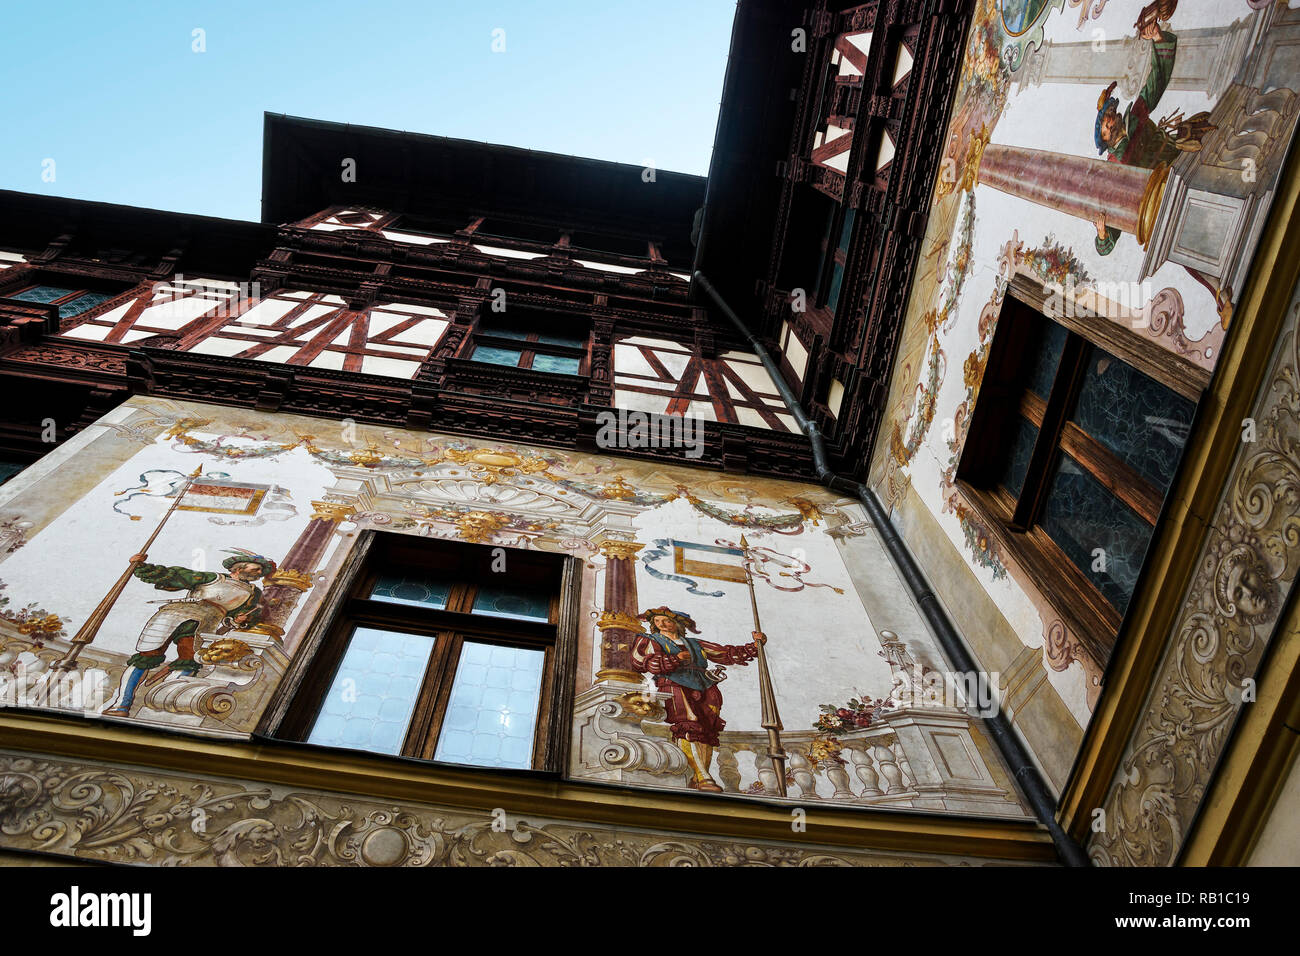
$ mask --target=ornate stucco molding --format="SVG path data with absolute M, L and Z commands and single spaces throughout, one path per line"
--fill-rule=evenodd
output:
M 1300 563 L 1300 354 L 1294 319 L 1300 308 L 1295 302 L 1251 418 L 1243 427 L 1243 441 L 1197 562 L 1197 568 L 1146 702 L 1144 716 L 1128 745 L 1104 803 L 1106 828 L 1091 839 L 1090 856 L 1100 864 L 1152 866 L 1174 864 L 1241 709 L 1246 679 L 1259 677 L 1259 668 Z
M 416 804 L 395 804 L 339 794 L 50 758 L 0 752 L 0 847 L 20 851 L 41 851 L 88 861 L 183 866 L 760 866 L 938 865 L 986 862 L 970 858 L 859 851 L 771 841 L 711 839 L 681 833 L 635 830 L 514 816 L 507 807 L 492 812 Z

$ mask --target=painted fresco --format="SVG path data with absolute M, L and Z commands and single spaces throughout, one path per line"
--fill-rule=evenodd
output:
M 1148 338 L 1194 374 L 1212 371 L 1245 281 L 1295 127 L 1300 69 L 1300 12 L 1294 4 L 1246 0 L 1224 3 L 1115 0 L 983 0 L 972 26 L 879 444 L 871 480 L 925 553 L 959 615 L 972 588 L 1004 617 L 1018 645 L 1040 654 L 1039 663 L 1025 663 L 1025 686 L 1055 697 L 1036 718 L 1023 707 L 1016 718 L 1043 761 L 1065 754 L 1048 773 L 1059 785 L 1096 700 L 1105 661 L 1093 660 L 963 502 L 954 477 L 1008 283 L 1021 273 L 1055 292 L 1063 310 L 1075 307 Z M 1015 656 L 987 620 L 959 621 L 986 666 Z
M 0 702 L 189 733 L 240 739 L 253 731 L 358 536 L 367 529 L 576 555 L 583 569 L 570 772 L 576 778 L 632 786 L 1015 816 L 1025 815 L 977 714 L 998 689 L 956 685 L 859 505 L 819 487 L 535 447 L 137 396 L 6 485 L 0 500 Z

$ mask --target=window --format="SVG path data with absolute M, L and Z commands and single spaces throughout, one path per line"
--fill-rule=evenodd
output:
M 576 608 L 564 599 L 577 572 L 569 560 L 557 555 L 373 534 L 367 541 L 367 555 L 343 591 L 336 611 L 317 625 L 299 656 L 308 662 L 287 677 L 284 716 L 270 735 L 320 745 L 477 766 L 516 769 L 556 768 L 564 737 L 562 705 L 572 677 L 563 665 L 576 628 Z
M 850 208 L 845 211 L 842 223 L 839 242 L 833 253 L 830 285 L 827 300 L 827 306 L 833 314 L 837 310 L 852 233 L 856 210 Z
M 572 232 L 569 245 L 574 249 L 637 258 L 649 258 L 649 240 L 642 238 L 635 238 L 590 232 Z
M 476 236 L 513 240 L 548 245 L 552 245 L 559 241 L 561 234 L 560 228 L 550 225 L 489 217 L 484 219 L 475 231 Z
M 833 229 L 837 206 L 831 198 L 803 183 L 793 186 L 785 238 L 781 246 L 781 262 L 777 280 L 778 288 L 785 290 L 800 288 L 806 290 L 809 300 L 818 300 L 824 287 L 825 264 L 830 255 L 834 242 Z
M 783 358 L 797 382 L 802 383 L 807 370 L 808 358 L 808 351 L 799 335 L 791 327 L 789 321 L 782 321 L 780 341 L 780 349 Z
M 1105 319 L 1077 320 L 1078 328 L 1067 328 L 1007 294 L 958 472 L 959 486 L 1049 601 L 1054 602 L 1103 663 L 1129 603 L 1166 493 L 1172 482 L 1196 412 L 1195 392 L 1182 385 L 1183 395 L 1118 357 L 1131 341 L 1106 342 L 1096 331 L 1108 324 Z
M 385 228 L 394 232 L 441 237 L 451 237 L 458 231 L 466 229 L 471 222 L 470 215 L 413 216 L 404 214 L 398 217 L 395 222 Z
M 9 293 L 8 297 L 30 302 L 54 304 L 58 306 L 60 320 L 64 320 L 76 317 L 113 298 L 117 293 L 41 284 L 29 286 L 20 291 Z
M 588 338 L 586 334 L 556 327 L 561 316 L 556 313 L 532 312 L 522 317 L 517 309 L 512 309 L 512 319 L 508 322 L 495 321 L 490 318 L 482 318 L 474 336 L 473 349 L 469 357 L 474 361 L 555 374 L 578 375 L 582 373 L 586 357 Z M 537 331 L 548 326 L 551 331 Z

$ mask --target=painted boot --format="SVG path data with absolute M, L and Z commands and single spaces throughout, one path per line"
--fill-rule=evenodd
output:
M 130 709 L 134 701 L 135 692 L 148 671 L 136 665 L 127 669 L 123 676 L 116 702 L 102 712 L 102 715 L 126 717 L 130 716 Z
M 698 742 L 694 742 L 693 746 L 695 751 L 697 763 L 701 775 L 697 782 L 697 789 L 703 792 L 709 792 L 722 793 L 723 789 L 710 774 L 710 767 L 714 748 L 710 745 Z
M 689 788 L 705 792 L 722 792 L 722 788 L 713 780 L 708 771 L 708 763 L 712 755 L 712 748 L 707 745 L 682 739 L 678 739 L 676 743 L 682 751 L 693 774 L 693 779 L 688 782 Z

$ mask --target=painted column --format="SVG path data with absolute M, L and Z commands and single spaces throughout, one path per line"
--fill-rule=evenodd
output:
M 990 144 L 985 146 L 979 162 L 977 183 L 1093 223 L 1103 211 L 1107 224 L 1136 237 L 1144 244 L 1159 206 L 1168 167 L 1163 165 L 1154 170 L 1043 150 Z
M 1077 84 L 1103 87 L 1113 80 L 1117 82 L 1120 94 L 1129 98 L 1136 97 L 1149 70 L 1151 42 L 1133 35 L 1099 45 L 1094 39 L 1071 42 L 1044 41 L 1041 47 L 1026 51 L 1023 65 L 1012 75 L 1019 89 L 1049 84 Z M 1178 40 L 1177 55 L 1167 90 L 1202 92 L 1214 100 L 1226 89 L 1250 48 L 1255 17 L 1216 27 L 1175 30 Z
M 642 675 L 633 668 L 631 658 L 633 641 L 643 630 L 637 618 L 639 612 L 635 570 L 636 553 L 643 549 L 644 544 L 626 540 L 608 539 L 601 543 L 600 552 L 606 559 L 604 610 L 597 622 L 597 628 L 602 632 L 600 668 L 596 675 L 598 680 L 615 680 L 638 684 L 642 682 Z
M 250 630 L 280 639 L 284 633 L 284 626 L 303 593 L 311 588 L 313 575 L 339 523 L 347 519 L 353 512 L 352 506 L 344 503 L 324 501 L 312 501 L 313 513 L 306 527 L 289 551 L 274 574 L 267 578 L 263 596 L 264 608 L 262 619 Z

